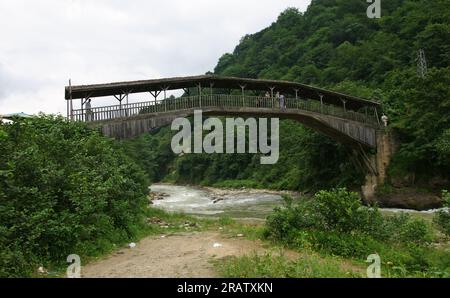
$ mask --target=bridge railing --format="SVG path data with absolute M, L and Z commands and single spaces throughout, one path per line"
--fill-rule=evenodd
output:
M 256 108 L 278 110 L 304 110 L 338 117 L 364 123 L 378 124 L 378 120 L 375 115 L 347 110 L 339 106 L 324 104 L 314 100 L 308 100 L 297 98 L 286 98 L 284 106 L 280 106 L 280 102 L 277 98 L 254 96 L 213 94 L 211 95 L 205 95 L 185 96 L 177 98 L 168 98 L 164 100 L 151 101 L 117 105 L 99 107 L 95 107 L 88 110 L 84 109 L 77 109 L 73 110 L 71 116 L 74 121 L 100 121 L 131 117 L 139 115 L 181 110 L 187 110 L 195 108 L 212 108 L 210 107 L 235 109 L 242 108 Z

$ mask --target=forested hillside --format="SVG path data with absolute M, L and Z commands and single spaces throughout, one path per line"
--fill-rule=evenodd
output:
M 389 170 L 391 181 L 404 186 L 421 184 L 428 185 L 430 180 L 437 181 L 438 187 L 449 183 L 450 167 L 450 13 L 448 0 L 419 1 L 407 0 L 382 1 L 382 19 L 369 19 L 366 15 L 367 2 L 362 0 L 314 0 L 304 14 L 292 7 L 283 12 L 271 26 L 257 33 L 244 36 L 233 52 L 222 55 L 214 70 L 215 74 L 229 76 L 290 80 L 332 89 L 382 102 L 386 113 L 390 119 L 390 128 L 394 130 L 401 144 Z M 280 136 L 280 161 L 274 166 L 260 166 L 258 156 L 246 155 L 200 155 L 194 154 L 175 157 L 170 153 L 170 130 L 164 129 L 153 135 L 147 135 L 126 145 L 135 147 L 134 154 L 156 181 L 165 178 L 176 182 L 295 189 L 304 191 L 337 186 L 359 186 L 364 180 L 364 174 L 353 165 L 348 149 L 292 121 L 282 121 Z M 416 57 L 419 49 L 424 49 L 428 65 L 428 72 L 422 79 L 417 73 Z

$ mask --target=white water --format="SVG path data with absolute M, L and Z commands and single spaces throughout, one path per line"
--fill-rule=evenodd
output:
M 219 197 L 224 199 L 214 204 L 214 198 L 210 192 L 197 188 L 192 187 L 158 184 L 151 185 L 151 190 L 170 195 L 162 200 L 157 200 L 153 202 L 155 207 L 163 209 L 172 212 L 181 212 L 189 214 L 216 216 L 222 216 L 226 215 L 236 218 L 265 218 L 275 207 L 283 204 L 283 200 L 280 195 L 265 193 L 250 193 L 228 194 Z
M 153 201 L 155 207 L 171 212 L 180 212 L 190 214 L 208 216 L 229 216 L 235 218 L 243 218 L 264 219 L 273 211 L 274 207 L 283 205 L 283 198 L 279 195 L 275 194 L 256 192 L 230 193 L 220 197 L 221 201 L 214 203 L 214 199 L 213 194 L 203 189 L 192 187 L 161 184 L 153 184 L 150 190 L 170 195 L 162 200 Z M 406 209 L 384 208 L 380 208 L 381 212 L 396 213 L 401 212 L 428 215 L 443 209 L 436 209 L 423 211 L 419 211 Z

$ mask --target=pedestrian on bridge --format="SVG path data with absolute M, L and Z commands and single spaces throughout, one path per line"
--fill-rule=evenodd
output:
M 86 109 L 86 121 L 92 121 L 92 114 L 91 103 L 91 99 L 88 99 L 85 105 Z
M 279 98 L 280 105 L 280 109 L 284 109 L 282 110 L 286 109 L 285 97 L 282 93 Z
M 262 107 L 269 107 L 270 105 L 271 94 L 267 91 L 266 90 L 265 96 L 265 100 L 262 101 Z
M 389 126 L 388 125 L 389 118 L 388 120 L 388 118 L 384 113 L 381 118 L 382 121 L 385 127 Z

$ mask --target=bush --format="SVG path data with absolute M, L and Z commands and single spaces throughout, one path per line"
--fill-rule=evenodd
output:
M 317 213 L 321 215 L 323 222 L 319 223 L 321 229 L 344 232 L 348 233 L 349 232 L 356 231 L 372 233 L 378 230 L 378 227 L 382 220 L 382 218 L 377 208 L 368 208 L 362 205 L 361 199 L 357 193 L 347 191 L 344 187 L 333 191 L 319 191 L 314 197 L 315 202 L 314 206 Z
M 320 217 L 321 216 L 314 212 L 313 201 L 302 201 L 296 204 L 292 204 L 292 200 L 289 196 L 284 196 L 285 203 L 285 207 L 277 207 L 272 214 L 268 216 L 266 223 L 266 229 L 265 236 L 288 242 L 295 240 L 299 230 L 313 228 L 319 225 L 321 221 Z
M 450 194 L 447 190 L 443 190 L 442 195 L 443 200 L 445 209 L 444 210 L 440 210 L 436 215 L 434 219 L 434 222 L 439 226 L 440 230 L 448 236 L 450 236 L 450 209 L 449 211 L 450 205 Z
M 434 251 L 428 245 L 431 241 L 431 231 L 429 225 L 423 220 L 413 218 L 405 213 L 384 218 L 376 207 L 367 207 L 363 206 L 357 194 L 343 189 L 339 189 L 331 191 L 320 191 L 311 199 L 295 203 L 287 197 L 284 208 L 276 208 L 273 214 L 269 216 L 266 222 L 265 236 L 290 246 L 298 248 L 311 247 L 316 250 L 336 255 L 364 260 L 371 254 L 378 253 L 385 265 L 390 264 L 392 270 L 388 271 L 391 275 L 398 276 L 402 274 L 425 275 L 429 274 L 440 276 L 445 273 L 446 264 L 433 257 Z M 432 272 L 442 272 L 438 274 Z
M 384 240 L 388 240 L 392 242 L 408 243 L 421 244 L 426 244 L 432 241 L 431 237 L 432 233 L 430 227 L 424 220 L 420 219 L 413 218 L 408 214 L 403 213 L 387 217 L 383 220 L 381 232 L 380 234 L 374 236 L 379 239 Z
M 0 153 L 2 157 L 0 161 L 0 226 L 1 276 L 28 276 L 40 265 L 64 264 L 68 254 L 92 255 L 109 249 L 114 244 L 132 238 L 142 223 L 143 210 L 146 205 L 147 179 L 135 164 L 131 162 L 120 150 L 114 149 L 112 141 L 101 136 L 96 132 L 79 123 L 67 122 L 61 117 L 41 115 L 30 119 L 18 119 L 10 124 L 1 123 Z
M 324 231 L 336 231 L 346 233 L 356 232 L 370 235 L 377 234 L 381 228 L 382 217 L 377 208 L 370 208 L 363 206 L 358 194 L 350 192 L 344 188 L 331 191 L 320 191 L 310 200 L 303 200 L 299 203 L 293 204 L 291 199 L 285 198 L 286 203 L 284 207 L 275 209 L 273 214 L 268 217 L 266 225 L 267 229 L 267 235 L 270 235 L 277 239 L 287 239 L 289 235 L 296 235 L 292 230 L 305 229 L 314 229 Z

